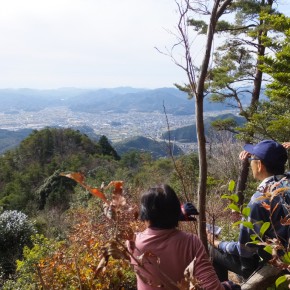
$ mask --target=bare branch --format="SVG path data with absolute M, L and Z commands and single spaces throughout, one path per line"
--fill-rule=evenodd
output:
M 183 189 L 183 191 L 186 201 L 188 201 L 190 200 L 187 194 L 186 188 L 185 185 L 183 176 L 176 164 L 176 160 L 175 160 L 172 148 L 171 140 L 170 127 L 168 118 L 165 106 L 163 101 L 163 108 L 166 119 L 167 126 L 168 138 L 168 146 L 170 158 L 171 158 L 174 165 L 174 167 L 181 182 Z

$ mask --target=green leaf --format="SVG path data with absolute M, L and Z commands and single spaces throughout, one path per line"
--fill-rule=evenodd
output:
M 221 198 L 225 199 L 229 199 L 237 203 L 239 199 L 237 195 L 235 194 L 231 194 L 233 195 L 222 195 Z
M 244 226 L 253 230 L 254 228 L 253 223 L 247 221 L 243 221 L 242 223 L 243 225 Z
M 229 208 L 237 212 L 241 212 L 240 211 L 239 207 L 235 204 L 232 203 L 228 205 L 228 209 Z
M 284 262 L 288 264 L 290 264 L 290 252 L 286 252 L 283 256 L 283 262 Z
M 234 194 L 231 195 L 233 201 L 237 203 L 239 200 L 239 199 L 238 195 Z
M 233 224 L 232 226 L 237 226 L 241 224 L 243 222 L 240 220 L 234 223 Z
M 260 233 L 261 237 L 263 237 L 264 234 L 270 226 L 270 222 L 265 222 L 264 224 L 263 222 L 262 228 L 261 226 Z
M 258 235 L 256 234 L 251 234 L 250 237 L 252 241 L 255 241 L 257 239 Z
M 235 181 L 234 180 L 230 180 L 228 187 L 228 189 L 230 192 L 234 192 L 233 191 L 235 187 Z
M 275 286 L 278 288 L 280 284 L 284 283 L 287 279 L 286 275 L 282 276 L 280 276 L 275 282 Z
M 271 246 L 265 246 L 263 249 L 263 250 L 272 255 L 272 250 Z
M 248 217 L 250 214 L 251 209 L 248 207 L 244 207 L 246 208 L 243 208 L 242 212 L 243 216 Z
M 254 240 L 256 241 L 248 242 L 247 245 L 249 244 L 256 245 L 260 243 L 260 241 L 258 240 Z

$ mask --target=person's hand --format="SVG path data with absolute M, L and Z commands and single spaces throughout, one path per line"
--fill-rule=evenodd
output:
M 181 214 L 179 220 L 182 221 L 195 221 L 196 219 L 196 218 L 192 216 L 196 215 L 200 214 L 199 213 L 196 208 L 192 203 L 188 202 L 181 205 Z
M 250 157 L 250 153 L 244 150 L 239 154 L 239 159 L 243 161 L 244 160 L 245 160 Z
M 217 236 L 212 234 L 213 233 L 207 232 L 207 239 L 210 244 L 216 248 L 218 248 L 220 242 L 221 241 L 217 239 Z
M 225 281 L 221 282 L 221 283 L 225 289 L 226 290 L 240 290 L 241 288 L 241 286 L 229 280 L 230 281 Z
M 285 142 L 283 143 L 282 144 L 282 145 L 284 148 L 289 149 L 290 147 L 290 142 Z

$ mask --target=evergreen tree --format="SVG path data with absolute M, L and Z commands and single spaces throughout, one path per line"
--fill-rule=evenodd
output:
M 257 138 L 270 138 L 282 142 L 290 140 L 290 85 L 289 81 L 290 73 L 290 18 L 282 14 L 276 15 L 270 15 L 264 14 L 263 18 L 267 25 L 280 33 L 274 38 L 266 38 L 265 41 L 266 45 L 274 49 L 275 54 L 264 56 L 261 68 L 265 73 L 271 77 L 271 83 L 267 85 L 266 93 L 269 98 L 269 100 L 262 102 L 259 106 L 256 113 L 252 117 L 244 130 L 245 132 L 254 131 Z
M 225 42 L 215 51 L 213 67 L 210 72 L 207 87 L 213 101 L 227 103 L 231 107 L 237 108 L 242 116 L 249 122 L 258 109 L 263 79 L 263 72 L 261 68 L 264 62 L 264 57 L 267 52 L 267 47 L 273 48 L 266 44 L 269 43 L 269 31 L 271 31 L 271 38 L 276 36 L 277 32 L 265 19 L 262 15 L 278 15 L 279 13 L 274 8 L 275 0 L 238 0 L 230 8 L 235 16 L 234 22 L 224 21 L 220 22 L 217 26 L 217 30 L 226 38 Z M 249 165 L 246 159 L 242 164 L 241 170 L 236 189 L 241 205 L 243 202 L 243 196 L 249 171 Z M 246 130 L 241 130 L 239 135 L 241 139 L 247 142 L 252 142 L 255 135 L 254 127 L 248 126 Z M 222 122 L 218 122 L 219 129 L 223 129 L 231 131 L 236 131 L 237 124 L 231 120 L 227 120 Z M 245 102 L 245 100 L 250 98 L 250 103 Z
M 107 137 L 103 135 L 104 136 L 101 136 L 98 142 L 98 143 L 100 146 L 101 150 L 101 154 L 111 156 L 116 160 L 120 160 L 120 157 L 110 143 Z

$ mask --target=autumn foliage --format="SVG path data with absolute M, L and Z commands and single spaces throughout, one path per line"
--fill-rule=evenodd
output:
M 25 247 L 23 261 L 18 261 L 17 266 L 18 279 L 7 281 L 2 290 L 19 289 L 53 289 L 80 289 L 84 290 L 95 289 L 136 289 L 136 276 L 130 261 L 131 257 L 142 269 L 145 260 L 155 253 L 144 253 L 139 257 L 133 257 L 127 248 L 126 241 L 134 241 L 134 231 L 142 231 L 145 227 L 137 220 L 138 214 L 137 206 L 133 203 L 129 203 L 124 194 L 122 181 L 111 181 L 106 187 L 103 183 L 100 188 L 91 187 L 86 183 L 85 176 L 80 173 L 62 173 L 61 175 L 74 180 L 87 191 L 99 198 L 102 202 L 89 207 L 79 207 L 69 210 L 66 217 L 70 222 L 70 227 L 66 239 L 62 241 L 50 240 L 41 235 L 33 237 L 33 248 Z M 194 275 L 194 260 L 189 266 L 183 280 L 175 286 L 182 290 L 193 289 L 200 289 Z M 156 267 L 161 260 L 156 256 Z M 149 286 L 152 281 L 145 281 Z M 97 210 L 97 206 L 102 208 Z
M 132 226 L 138 226 L 138 222 L 136 222 L 136 207 L 128 206 L 125 198 L 122 194 L 123 188 L 123 181 L 112 181 L 106 186 L 102 185 L 102 188 L 93 188 L 85 183 L 85 177 L 79 173 L 62 174 L 62 175 L 75 180 L 89 192 L 103 201 L 103 213 L 96 217 L 96 212 L 94 209 L 82 208 L 71 210 L 67 218 L 74 222 L 69 234 L 67 242 L 62 245 L 51 255 L 43 259 L 39 262 L 38 267 L 40 282 L 44 289 L 120 289 L 124 286 L 124 289 L 134 289 L 135 285 L 135 276 L 128 261 L 128 253 L 124 241 L 131 238 L 133 234 Z
M 124 242 L 133 237 L 133 231 L 140 227 L 137 217 L 137 207 L 133 205 L 129 206 L 123 194 L 123 181 L 112 181 L 106 186 L 102 185 L 101 188 L 93 188 L 85 183 L 85 177 L 79 173 L 70 173 L 66 174 L 62 173 L 61 175 L 75 180 L 90 193 L 103 201 L 101 205 L 96 203 L 95 206 L 102 206 L 101 211 L 94 207 L 80 207 L 72 209 L 67 213 L 67 219 L 69 219 L 71 225 L 66 240 L 58 243 L 51 241 L 51 250 L 44 250 L 49 248 L 49 242 L 34 243 L 34 247 L 30 249 L 26 247 L 23 261 L 18 262 L 18 269 L 19 278 L 12 288 L 3 288 L 8 289 L 18 287 L 24 287 L 33 289 L 37 285 L 37 289 L 136 289 L 135 275 L 129 262 L 129 254 Z M 27 276 L 25 282 L 22 278 Z M 39 247 L 43 247 L 40 252 Z M 35 273 L 32 276 L 31 271 Z M 38 252 L 37 256 L 34 252 Z M 29 263 L 32 267 L 28 267 Z

